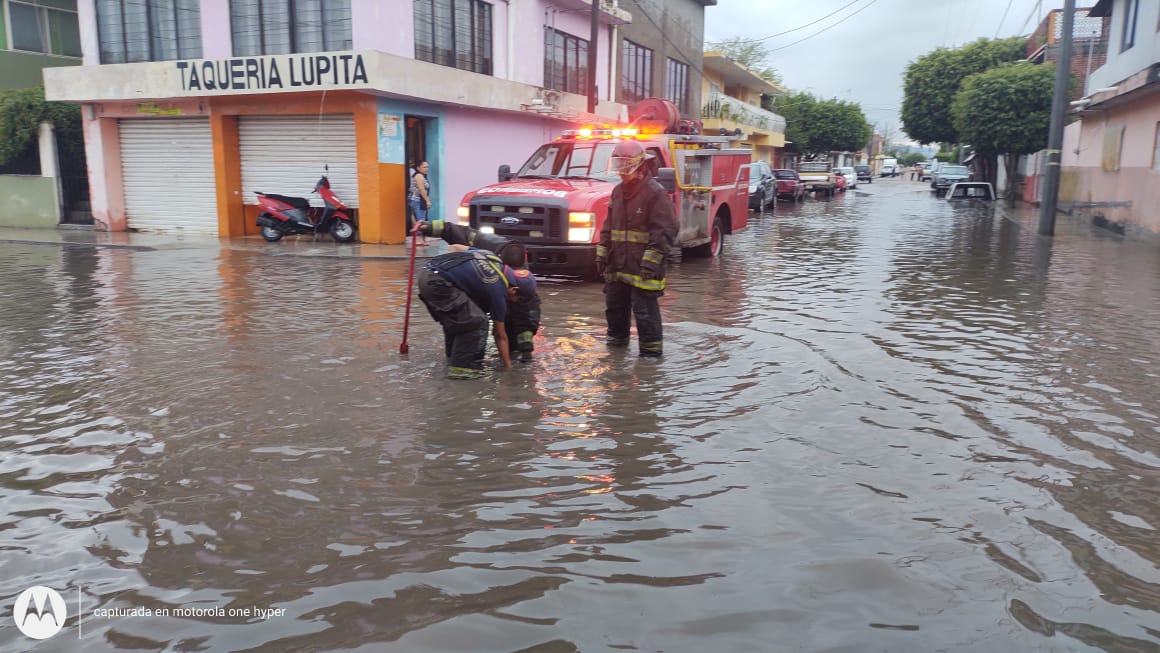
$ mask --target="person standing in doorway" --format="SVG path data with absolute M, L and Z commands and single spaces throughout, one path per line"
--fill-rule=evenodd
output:
M 612 347 L 623 347 L 629 344 L 631 319 L 635 317 L 638 333 L 640 357 L 661 357 L 663 350 L 662 322 L 658 300 L 665 290 L 665 263 L 677 237 L 679 226 L 672 201 L 664 189 L 652 177 L 652 158 L 638 141 L 619 142 L 611 154 L 608 168 L 621 176 L 621 182 L 612 191 L 607 218 L 602 227 L 596 254 L 597 271 L 605 278 L 607 344 Z
M 407 200 L 413 220 L 417 222 L 422 222 L 427 220 L 428 211 L 431 205 L 429 174 L 430 167 L 428 161 L 419 161 L 411 173 L 411 179 L 408 190 Z M 426 237 L 421 233 L 414 236 L 415 241 L 412 245 L 427 246 Z M 408 235 L 414 225 L 408 223 Z

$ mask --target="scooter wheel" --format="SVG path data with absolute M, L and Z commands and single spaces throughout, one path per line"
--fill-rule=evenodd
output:
M 347 220 L 337 219 L 331 225 L 329 230 L 332 237 L 335 241 L 344 243 L 353 241 L 355 237 L 355 228 L 352 222 Z
M 264 226 L 261 229 L 261 234 L 264 239 L 269 242 L 277 242 L 283 237 L 283 233 L 274 227 Z

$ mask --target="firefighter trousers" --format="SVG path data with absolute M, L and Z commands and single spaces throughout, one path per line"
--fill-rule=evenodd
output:
M 476 378 L 482 374 L 483 364 L 490 321 L 487 315 L 466 293 L 432 270 L 424 269 L 419 272 L 418 286 L 420 297 L 433 319 L 440 323 L 444 331 L 445 353 L 448 359 L 448 377 L 455 379 Z
M 658 299 L 664 292 L 643 290 L 622 282 L 611 282 L 605 284 L 604 291 L 606 303 L 607 343 L 613 346 L 624 346 L 628 344 L 630 335 L 631 319 L 635 317 L 638 334 L 640 356 L 661 356 L 663 349 L 663 331 Z

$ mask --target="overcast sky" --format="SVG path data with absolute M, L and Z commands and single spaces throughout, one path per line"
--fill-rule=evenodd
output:
M 938 47 L 956 47 L 977 39 L 1031 34 L 1050 9 L 1062 9 L 1064 0 L 718 0 L 718 5 L 705 8 L 705 43 L 735 37 L 762 39 L 769 52 L 768 64 L 779 71 L 790 90 L 806 91 L 823 98 L 836 98 L 860 103 L 869 122 L 893 140 L 902 140 L 900 114 L 903 95 L 903 76 L 909 63 Z M 1078 0 L 1077 7 L 1093 6 L 1096 0 Z

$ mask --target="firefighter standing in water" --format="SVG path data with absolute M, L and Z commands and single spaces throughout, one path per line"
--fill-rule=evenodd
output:
M 417 223 L 420 233 L 440 238 L 452 245 L 466 245 L 490 251 L 496 254 L 504 264 L 517 271 L 528 270 L 526 248 L 521 242 L 493 234 L 482 234 L 469 227 L 436 219 Z M 504 322 L 512 353 L 518 353 L 518 359 L 522 362 L 531 361 L 534 348 L 534 336 L 540 327 L 541 309 L 540 299 L 537 293 L 532 297 L 508 306 L 508 319 Z
M 616 348 L 629 344 L 631 319 L 635 316 L 641 357 L 660 357 L 663 352 L 663 329 L 658 299 L 665 290 L 666 258 L 677 237 L 679 227 L 672 202 L 665 190 L 651 178 L 652 158 L 638 141 L 627 140 L 616 144 L 609 162 L 610 170 L 620 175 L 621 183 L 612 191 L 607 218 L 602 227 L 596 254 L 597 271 L 605 278 L 607 344 Z

